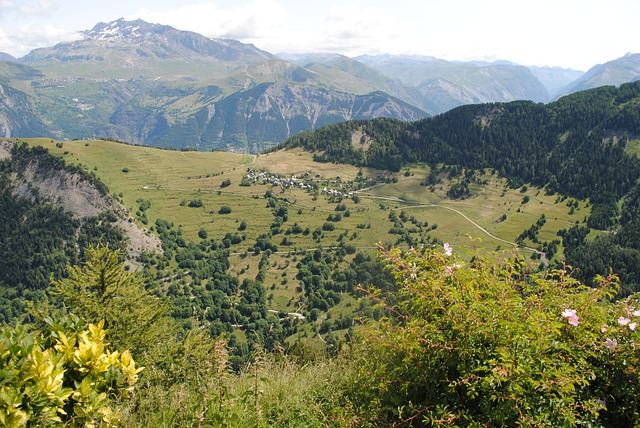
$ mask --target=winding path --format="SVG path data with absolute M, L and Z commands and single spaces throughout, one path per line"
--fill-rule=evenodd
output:
M 544 255 L 544 253 L 534 248 L 524 246 L 520 246 L 516 243 L 498 237 L 492 234 L 460 211 L 451 207 L 435 204 L 415 204 L 405 207 L 405 209 L 424 208 L 441 208 L 450 210 L 458 214 L 474 226 L 492 239 L 515 246 L 521 249 L 525 249 L 539 254 Z M 379 199 L 412 204 L 411 202 L 395 197 L 388 197 L 367 195 L 363 195 L 363 197 L 367 197 L 373 199 Z

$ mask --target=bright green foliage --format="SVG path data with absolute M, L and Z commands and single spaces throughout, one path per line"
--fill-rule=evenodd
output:
M 127 271 L 118 251 L 112 251 L 105 247 L 90 247 L 85 252 L 87 260 L 82 266 L 67 266 L 68 277 L 59 281 L 52 281 L 56 296 L 75 313 L 94 323 L 104 320 L 109 331 L 109 341 L 119 348 L 130 349 L 137 354 L 147 351 L 172 335 L 174 325 L 168 314 L 168 306 L 165 301 L 146 289 L 141 275 L 137 272 Z
M 474 257 L 471 262 L 459 261 L 446 245 L 445 252 L 430 250 L 401 254 L 397 249 L 385 255 L 401 287 L 398 304 L 388 304 L 380 293 L 374 292 L 389 316 L 378 323 L 372 322 L 360 331 L 359 342 L 355 350 L 359 373 L 356 379 L 353 398 L 376 425 L 402 421 L 405 425 L 506 426 L 572 426 L 576 425 L 635 426 L 640 422 L 640 402 L 638 376 L 640 365 L 640 339 L 635 330 L 640 321 L 640 301 L 635 297 L 619 302 L 612 301 L 617 285 L 615 278 L 599 278 L 598 288 L 585 287 L 560 270 L 546 275 L 529 273 L 517 258 L 500 266 Z
M 64 423 L 73 426 L 112 426 L 118 422 L 119 416 L 113 404 L 113 400 L 126 397 L 136 382 L 141 368 L 137 368 L 129 352 L 110 351 L 104 341 L 105 333 L 102 322 L 97 325 L 90 324 L 85 331 L 63 331 L 58 324 L 45 332 L 29 331 L 23 326 L 0 328 L 0 425 L 10 427 L 37 426 L 56 426 Z

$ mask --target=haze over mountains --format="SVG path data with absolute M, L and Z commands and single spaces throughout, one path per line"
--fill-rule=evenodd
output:
M 564 94 L 603 85 L 617 85 L 640 77 L 640 55 L 634 54 L 594 67 L 586 73 L 560 68 L 523 66 L 505 62 L 484 63 L 447 61 L 430 57 L 366 56 L 351 58 L 335 54 L 276 55 L 234 40 L 208 38 L 199 34 L 139 20 L 130 22 L 122 19 L 108 23 L 100 23 L 84 33 L 85 39 L 34 50 L 19 60 L 3 53 L 0 60 L 0 137 L 49 136 L 68 139 L 89 137 L 108 138 L 162 147 L 255 152 L 269 147 L 298 132 L 345 120 L 381 117 L 414 120 L 443 112 L 463 104 L 508 101 L 519 99 L 548 102 Z

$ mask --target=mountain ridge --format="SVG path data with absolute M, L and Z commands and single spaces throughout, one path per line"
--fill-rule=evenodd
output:
M 605 63 L 596 65 L 589 70 L 573 82 L 568 85 L 562 90 L 560 95 L 577 92 L 583 90 L 599 86 L 610 85 L 618 86 L 623 83 L 633 81 L 640 79 L 640 54 L 628 53 L 622 57 L 612 60 Z
M 127 141 L 134 144 L 171 144 L 173 148 L 198 147 L 205 149 L 222 147 L 234 151 L 264 149 L 290 136 L 289 130 L 306 130 L 324 124 L 357 118 L 370 119 L 380 115 L 402 120 L 415 120 L 417 116 L 428 117 L 468 103 L 497 102 L 524 99 L 546 102 L 552 97 L 541 80 L 555 87 L 561 85 L 571 73 L 561 70 L 533 69 L 503 61 L 488 63 L 466 63 L 447 61 L 429 57 L 388 55 L 351 58 L 335 54 L 275 55 L 235 40 L 209 38 L 198 34 L 140 20 L 131 21 L 121 20 L 99 23 L 83 33 L 83 39 L 35 50 L 0 69 L 0 81 L 6 95 L 0 102 L 1 136 L 51 136 L 61 138 L 103 137 Z M 235 100 L 244 103 L 259 102 L 259 97 L 247 96 L 249 90 L 264 84 L 279 87 L 305 85 L 315 90 L 298 91 L 295 104 L 283 99 L 269 115 L 248 114 L 260 110 L 258 105 L 247 105 L 240 109 L 233 107 Z M 199 135 L 203 117 L 206 123 L 214 110 L 219 131 Z M 296 125 L 288 124 L 287 111 L 312 104 L 311 110 L 297 114 Z M 247 131 L 221 132 L 229 127 L 222 115 L 237 123 L 233 126 Z M 275 124 L 288 133 L 268 131 Z M 309 119 L 320 112 L 328 116 Z M 11 110 L 11 105 L 20 107 L 20 113 Z M 355 107 L 360 101 L 373 104 Z M 322 106 L 314 104 L 318 100 L 328 103 Z
M 193 58 L 208 61 L 253 61 L 275 58 L 272 54 L 258 49 L 253 46 L 229 39 L 212 39 L 194 32 L 178 30 L 170 26 L 158 24 L 152 24 L 140 19 L 131 22 L 122 18 L 108 23 L 101 22 L 95 25 L 91 30 L 83 31 L 84 39 L 65 43 L 60 43 L 53 47 L 36 49 L 19 59 L 20 62 L 29 65 L 42 65 L 45 61 L 52 60 L 63 62 L 78 60 L 94 60 L 102 62 L 106 60 L 105 55 L 82 54 L 86 49 L 109 50 L 122 45 L 126 46 L 131 45 L 137 58 L 162 59 L 178 54 L 185 58 Z M 68 54 L 73 51 L 73 55 Z
M 244 91 L 240 91 L 222 99 L 210 106 L 204 107 L 193 117 L 151 140 L 153 146 L 170 147 L 175 138 L 174 133 L 190 132 L 196 148 L 209 150 L 213 149 L 235 151 L 244 147 L 250 152 L 259 152 L 269 147 L 266 143 L 275 144 L 290 135 L 306 130 L 346 120 L 382 116 L 399 116 L 416 120 L 424 115 L 420 110 L 380 92 L 358 95 L 333 91 L 310 85 L 281 82 L 263 83 Z M 269 124 L 268 129 L 263 128 L 264 124 Z M 248 120 L 242 121 L 242 116 Z

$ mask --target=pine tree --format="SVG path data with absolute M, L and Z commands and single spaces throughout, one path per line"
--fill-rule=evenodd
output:
M 55 296 L 74 313 L 93 323 L 105 320 L 105 326 L 109 332 L 109 340 L 119 349 L 130 349 L 137 354 L 142 353 L 174 336 L 174 324 L 169 315 L 169 306 L 167 302 L 151 293 L 144 285 L 143 278 L 137 271 L 126 271 L 124 262 L 120 260 L 121 253 L 105 247 L 91 247 L 86 250 L 87 261 L 80 266 L 67 266 L 68 277 L 58 281 L 52 281 Z

